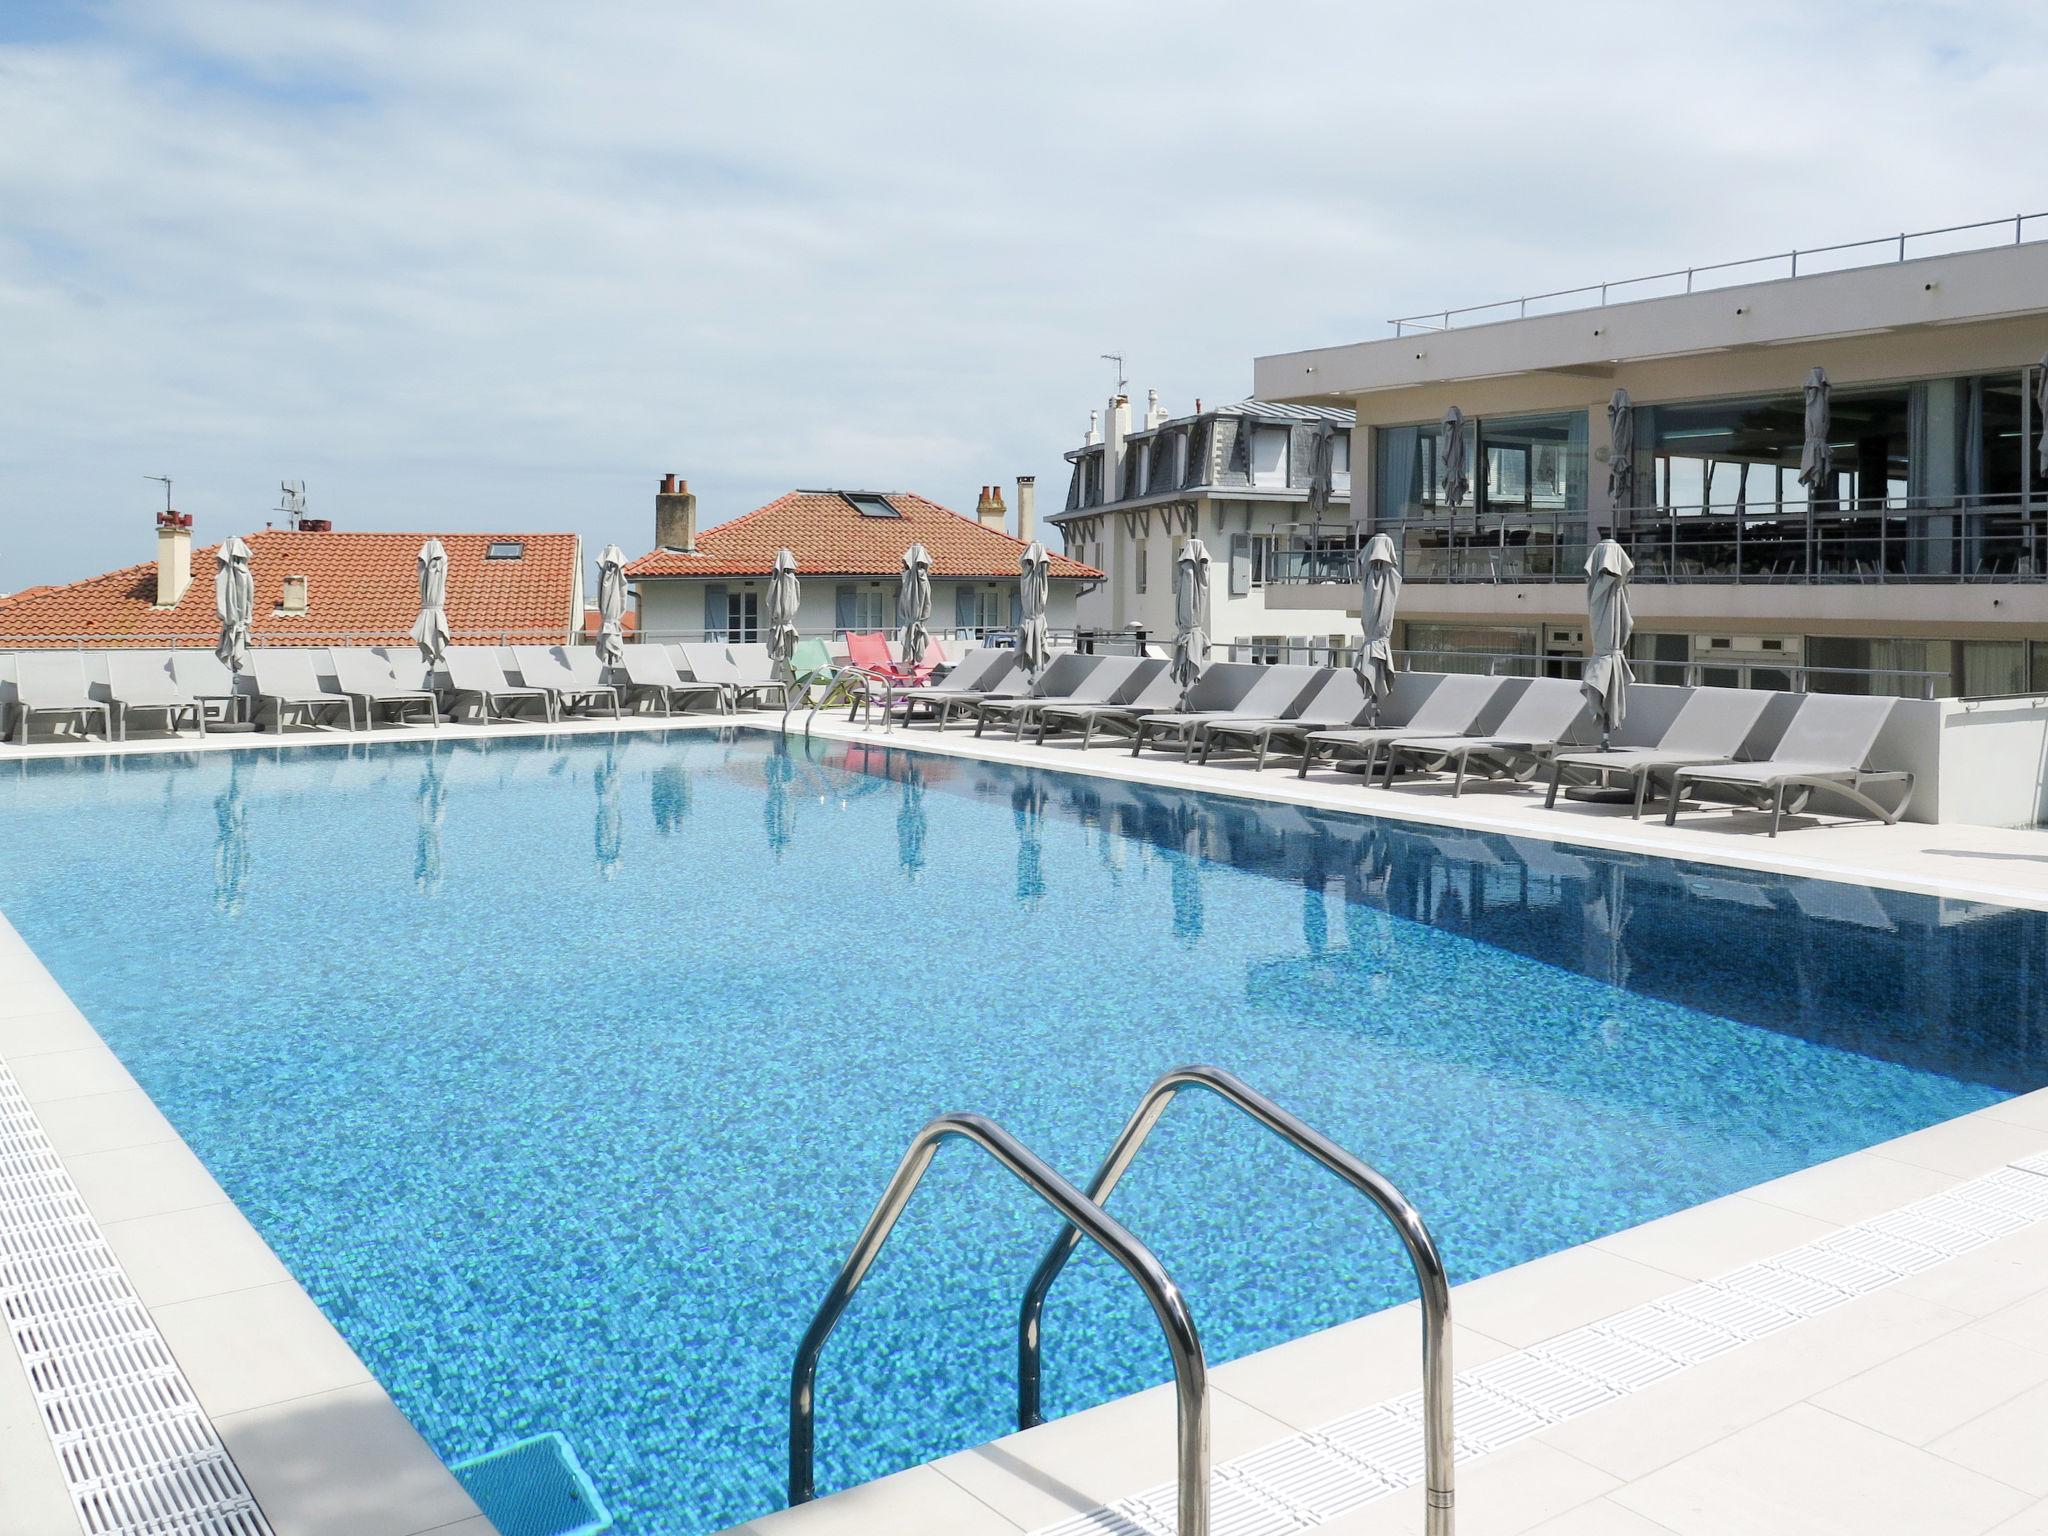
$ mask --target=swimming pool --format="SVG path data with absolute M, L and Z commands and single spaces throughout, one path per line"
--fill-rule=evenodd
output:
M 35 762 L 0 780 L 0 905 L 436 1449 L 451 1460 L 559 1430 L 630 1533 L 711 1532 L 782 1503 L 786 1376 L 797 1337 L 912 1133 L 935 1112 L 973 1108 L 996 1117 L 1073 1179 L 1084 1179 L 1151 1078 L 1186 1060 L 1225 1065 L 1383 1169 L 1416 1201 L 1463 1281 L 2048 1083 L 2041 914 L 1366 820 L 879 748 L 681 732 Z M 943 1154 L 825 1356 L 820 1391 L 818 1486 L 831 1489 L 1004 1433 L 1014 1401 L 1014 1308 L 1050 1230 L 1042 1207 L 969 1154 Z M 1203 1096 L 1177 1103 L 1114 1201 L 1186 1289 L 1213 1361 L 1272 1344 L 1410 1295 L 1401 1255 L 1363 1202 Z M 1046 1314 L 1046 1407 L 1061 1413 L 1167 1377 L 1157 1326 L 1109 1261 L 1083 1250 Z

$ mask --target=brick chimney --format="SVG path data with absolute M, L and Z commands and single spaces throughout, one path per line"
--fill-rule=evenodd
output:
M 655 515 L 657 548 L 695 554 L 696 518 L 696 497 L 689 490 L 687 481 L 679 480 L 673 472 L 663 477 L 657 493 Z
M 1001 495 L 1000 485 L 983 485 L 976 509 L 977 520 L 985 527 L 999 532 L 1006 531 L 1007 509 Z
M 1035 477 L 1030 475 L 1019 475 L 1016 480 L 1017 527 L 1016 537 L 1027 544 L 1035 538 Z
M 157 545 L 157 574 L 155 607 L 171 608 L 181 600 L 191 583 L 191 515 L 167 510 L 156 515 Z

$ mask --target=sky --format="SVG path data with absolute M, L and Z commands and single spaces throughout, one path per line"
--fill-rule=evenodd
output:
M 915 490 L 970 513 L 980 485 L 1036 473 L 1044 512 L 1065 495 L 1064 461 L 1117 379 L 1102 353 L 1121 351 L 1137 408 L 1152 387 L 1174 413 L 1247 394 L 1254 355 L 1386 336 L 1388 317 L 1786 248 L 2048 209 L 2038 158 L 2048 100 L 2048 8 L 2032 3 L 1380 4 L 855 4 L 258 0 L 0 0 L 0 591 L 149 560 L 163 474 L 203 543 L 275 518 L 280 480 L 304 480 L 309 511 L 342 529 L 567 531 L 643 553 L 661 473 L 685 475 L 712 523 L 801 485 Z

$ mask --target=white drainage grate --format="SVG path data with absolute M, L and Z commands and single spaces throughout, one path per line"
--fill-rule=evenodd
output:
M 86 1536 L 271 1536 L 270 1528 L 47 1139 L 9 1070 L 0 1062 L 0 1317 L 14 1341 Z
M 1481 1365 L 1455 1377 L 1455 1441 L 1459 1461 L 1500 1449 L 1554 1425 L 2048 1218 L 2048 1153 L 2042 1153 L 1802 1246 Z M 1422 1479 L 1424 1466 L 1420 1392 L 1409 1392 L 1216 1467 L 1211 1521 L 1215 1536 L 1297 1536 Z M 1175 1489 L 1169 1484 L 1044 1528 L 1036 1536 L 1175 1536 Z

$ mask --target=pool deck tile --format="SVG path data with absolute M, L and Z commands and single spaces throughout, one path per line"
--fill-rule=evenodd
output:
M 153 1311 L 180 1302 L 268 1285 L 290 1278 L 284 1266 L 234 1206 L 217 1204 L 102 1224 L 103 1230 L 142 1302 Z
M 1531 1528 L 1528 1536 L 1674 1536 L 1670 1529 L 1603 1496 L 1589 1501 Z
M 75 1155 L 64 1159 L 65 1166 L 93 1213 L 103 1222 L 115 1222 L 228 1203 L 227 1196 L 196 1156 L 180 1142 L 173 1144 L 146 1144 Z
M 1852 1224 L 1947 1188 L 1955 1182 L 1953 1176 L 1860 1151 L 1756 1185 L 1743 1192 L 1742 1199 L 1770 1205 L 1836 1225 Z
M 267 1516 L 282 1536 L 410 1536 L 481 1517 L 478 1509 L 380 1386 L 366 1379 L 361 1383 L 248 1410 L 214 1415 L 215 1426 Z
M 1598 1240 L 1591 1246 L 1687 1279 L 1702 1280 L 1734 1269 L 1754 1255 L 1760 1242 L 1774 1249 L 1790 1249 L 1832 1231 L 1839 1223 L 1801 1214 L 1745 1195 L 1730 1195 Z M 1883 1209 L 1902 1203 L 1895 1195 Z
M 1151 1469 L 1150 1484 L 1170 1481 L 1175 1465 L 1175 1403 L 1171 1386 L 1163 1385 L 931 1463 L 934 1469 L 985 1505 L 1027 1530 L 1066 1519 L 1133 1492 L 1130 1482 L 1134 1469 Z M 1219 1462 L 1287 1437 L 1292 1426 L 1237 1399 L 1211 1380 L 1211 1451 Z
M 181 1138 L 144 1091 L 136 1089 L 66 1099 L 37 1106 L 35 1111 L 51 1144 L 62 1159 L 109 1150 L 176 1142 L 182 1148 Z
M 1211 1368 L 1211 1383 L 1297 1431 L 1316 1428 L 1364 1404 L 1396 1396 L 1416 1386 L 1420 1327 L 1420 1304 L 1411 1302 L 1256 1352 Z M 1455 1320 L 1452 1329 L 1452 1357 L 1455 1369 L 1464 1370 L 1510 1352 L 1512 1346 Z
M 813 1536 L 1011 1536 L 1024 1529 L 930 1466 L 922 1466 L 887 1476 L 834 1495 L 735 1527 L 726 1536 Z
M 11 1061 L 30 1054 L 68 1050 L 98 1043 L 99 1037 L 88 1021 L 74 1008 L 67 1007 L 36 1013 L 0 1015 L 0 1056 Z
M 96 1044 L 39 1053 L 8 1056 L 8 1064 L 29 1104 L 37 1109 L 46 1104 L 65 1099 L 134 1090 L 138 1086 L 112 1051 L 102 1044 Z
M 1802 1402 L 1613 1493 L 1615 1501 L 1686 1536 L 1978 1536 L 2033 1502 L 2027 1493 Z
M 2019 1346 L 1975 1326 L 1965 1326 L 1942 1335 L 1810 1398 L 1816 1406 L 1918 1447 L 1925 1445 L 2048 1381 L 2048 1354 Z
M 205 1409 L 217 1418 L 371 1381 L 370 1372 L 295 1282 L 282 1282 L 155 1307 L 151 1313 Z
M 1454 1318 L 1459 1324 L 1518 1349 L 1684 1288 L 1689 1276 L 1629 1259 L 1598 1244 L 1588 1244 L 1544 1256 L 1457 1287 Z
M 1978 1111 L 1869 1148 L 1871 1155 L 1961 1177 L 1972 1175 L 1998 1165 L 2040 1151 L 2045 1133 Z
M 1518 1536 L 1620 1486 L 1617 1479 L 1541 1441 L 1529 1440 L 1460 1467 L 1457 1506 L 1459 1532 L 1501 1536 Z M 1318 1526 L 1320 1536 L 1424 1536 L 1423 1491 L 1416 1485 Z

